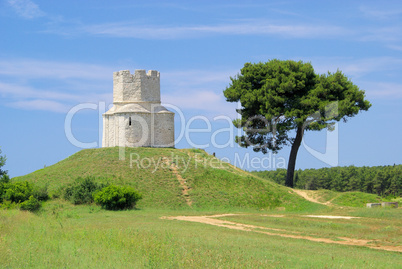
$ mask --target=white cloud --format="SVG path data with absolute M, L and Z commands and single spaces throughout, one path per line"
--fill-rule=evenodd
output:
M 359 8 L 362 13 L 366 16 L 377 20 L 388 20 L 396 18 L 399 18 L 402 14 L 402 10 L 400 7 L 399 2 L 397 7 L 383 7 L 385 6 L 383 5 L 388 3 L 381 2 L 381 7 L 376 7 L 362 6 Z
M 73 100 L 77 101 L 79 98 L 79 96 L 66 93 L 51 91 L 45 91 L 36 89 L 29 86 L 26 86 L 15 84 L 4 83 L 0 82 L 0 94 L 7 97 L 16 98 L 43 98 L 59 100 L 65 100 L 69 101 Z
M 4 83 L 0 82 L 0 94 L 3 98 L 20 99 L 34 99 L 36 98 L 61 101 L 65 103 L 90 102 L 111 102 L 112 93 L 110 90 L 110 93 L 100 92 L 95 89 L 84 91 L 73 91 L 76 89 L 69 89 L 68 86 L 65 86 L 60 89 L 53 89 L 51 88 L 46 90 L 34 88 L 35 87 L 9 83 Z
M 389 44 L 391 45 L 387 45 L 387 47 L 393 50 L 402 51 L 402 46 L 398 45 L 397 45 Z
M 186 92 L 180 91 L 174 92 L 172 93 L 162 94 L 162 104 L 171 104 L 175 106 L 184 111 L 184 113 L 195 113 L 204 116 L 209 117 L 213 117 L 221 115 L 227 116 L 233 118 L 237 117 L 237 111 L 236 113 L 237 103 L 228 103 L 222 93 L 217 93 L 209 90 L 195 91 L 191 89 Z
M 200 36 L 217 34 L 236 35 L 279 35 L 291 38 L 310 38 L 335 37 L 341 35 L 349 34 L 349 30 L 337 26 L 327 25 L 310 25 L 298 23 L 290 24 L 275 24 L 271 22 L 263 20 L 247 20 L 249 21 L 235 22 L 230 24 L 208 25 L 180 26 L 161 26 L 157 25 L 149 26 L 139 25 L 133 22 L 111 23 L 83 26 L 82 31 L 95 35 L 101 35 L 115 37 L 149 39 L 170 39 L 195 38 Z
M 240 70 L 187 70 L 185 71 L 169 71 L 161 73 L 161 80 L 165 83 L 171 85 L 175 87 L 211 87 L 211 83 L 213 85 L 220 84 L 218 85 L 227 84 L 230 82 L 230 76 L 236 75 Z
M 366 91 L 366 93 L 368 97 L 379 98 L 385 98 L 398 99 L 402 98 L 402 84 L 397 83 L 381 82 L 364 82 L 366 83 L 362 83 L 362 85 Z
M 26 59 L 9 59 L 5 60 L 0 60 L 0 75 L 4 75 L 27 79 L 32 78 L 64 79 L 77 78 L 89 80 L 89 79 L 106 80 L 111 79 L 113 70 L 112 68 L 98 65 L 82 63 L 66 62 L 59 62 L 38 60 Z
M 44 61 L 32 59 L 8 59 L 0 61 L 0 95 L 2 98 L 2 104 L 8 104 L 15 108 L 47 111 L 54 112 L 66 112 L 66 109 L 82 102 L 112 102 L 112 72 L 117 71 L 109 67 L 84 63 Z
M 402 30 L 400 26 L 396 25 L 392 25 L 388 26 L 382 26 L 369 28 L 362 30 L 360 35 L 357 38 L 357 40 L 365 42 L 376 42 L 387 43 L 400 41 L 402 36 L 401 33 Z
M 110 103 L 112 99 L 112 72 L 118 69 L 84 63 L 74 63 L 43 61 L 31 59 L 12 59 L 10 60 L 0 60 L 0 96 L 4 97 L 3 103 L 8 103 L 16 108 L 38 110 L 47 110 L 53 112 L 63 112 L 68 107 L 84 102 L 103 102 Z M 197 110 L 207 114 L 218 114 L 235 115 L 235 105 L 226 102 L 222 92 L 230 81 L 229 77 L 234 75 L 239 71 L 231 70 L 178 70 L 161 72 L 162 102 L 170 103 L 186 110 Z
M 307 61 L 311 61 L 316 72 L 321 73 L 334 72 L 338 69 L 341 71 L 363 90 L 365 90 L 368 98 L 395 99 L 402 98 L 402 82 L 400 79 L 400 71 L 402 67 L 402 58 L 384 57 L 375 57 L 371 58 L 355 59 L 339 57 L 325 57 L 321 58 L 304 59 Z M 372 80 L 376 77 L 379 77 L 377 81 Z
M 45 14 L 35 3 L 29 0 L 8 0 L 9 5 L 13 8 L 18 15 L 26 19 L 31 19 L 44 16 Z
M 382 72 L 389 71 L 389 75 L 393 72 L 398 72 L 402 66 L 402 58 L 386 57 L 381 57 L 363 58 L 359 59 L 342 57 L 312 57 L 314 58 L 304 59 L 306 61 L 311 61 L 317 73 L 327 73 L 328 71 L 333 72 L 337 71 L 337 69 L 341 70 L 345 75 L 350 76 L 357 78 Z
M 38 99 L 36 100 L 22 101 L 12 102 L 8 104 L 11 107 L 27 110 L 34 110 L 47 111 L 59 113 L 66 113 L 72 107 L 62 103 L 49 100 L 46 100 Z
M 185 71 L 168 71 L 161 74 L 161 84 L 162 102 L 172 104 L 182 109 L 189 111 L 195 111 L 209 117 L 209 116 L 226 115 L 233 118 L 237 116 L 235 109 L 237 108 L 237 104 L 227 102 L 223 94 L 225 87 L 229 85 L 230 80 L 229 76 L 233 76 L 238 72 L 233 70 L 221 70 L 217 71 L 213 70 L 187 70 Z

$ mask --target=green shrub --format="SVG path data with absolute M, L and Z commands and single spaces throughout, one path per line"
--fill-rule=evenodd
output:
M 5 184 L 4 194 L 3 195 L 3 199 L 8 200 L 12 202 L 19 203 L 23 202 L 29 199 L 30 196 L 32 195 L 33 187 L 29 182 L 25 181 L 21 182 L 19 182 L 9 183 Z
M 104 187 L 106 185 L 95 182 L 95 177 L 87 177 L 85 178 L 77 178 L 74 183 L 70 184 L 64 191 L 64 198 L 70 201 L 74 204 L 89 204 L 93 202 L 93 194 Z
M 48 188 L 47 186 L 41 187 L 37 187 L 35 186 L 32 193 L 33 197 L 37 199 L 39 201 L 46 201 L 50 198 L 48 192 Z
M 9 201 L 7 200 L 3 200 L 1 204 L 0 202 L 0 209 L 11 209 L 18 208 L 18 205 L 14 202 Z
M 110 210 L 118 210 L 129 209 L 133 208 L 138 200 L 142 199 L 142 195 L 132 188 L 123 186 L 110 185 L 110 186 L 104 188 L 98 192 L 94 194 L 94 201 L 99 204 L 104 208 Z
M 20 204 L 20 209 L 35 212 L 33 211 L 37 211 L 41 206 L 41 204 L 39 200 L 32 195 L 31 195 L 28 200 L 25 201 Z
M 9 174 L 5 174 L 1 176 L 0 177 L 0 184 L 3 184 L 1 183 L 5 184 L 10 183 L 10 179 L 8 175 Z
M 32 184 L 27 181 L 17 182 L 10 182 L 8 175 L 3 175 L 0 180 L 0 196 L 1 208 L 9 209 L 14 208 L 19 208 L 23 210 L 36 211 L 42 206 L 39 200 L 44 200 L 48 199 L 47 188 L 35 188 Z
M 4 194 L 7 187 L 7 185 L 10 181 L 10 179 L 8 175 L 7 174 L 3 174 L 5 175 L 0 176 L 0 203 L 2 199 L 1 199 L 3 195 Z

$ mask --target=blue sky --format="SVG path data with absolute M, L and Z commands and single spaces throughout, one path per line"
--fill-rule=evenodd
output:
M 175 105 L 185 114 L 184 124 L 176 115 L 176 137 L 186 125 L 191 129 L 208 127 L 205 118 L 211 123 L 211 129 L 201 133 L 192 133 L 178 142 L 177 148 L 188 148 L 195 144 L 204 144 L 207 151 L 234 162 L 246 158 L 266 158 L 262 168 L 278 167 L 272 161 L 288 160 L 289 147 L 274 155 L 265 155 L 229 143 L 230 131 L 213 134 L 219 130 L 232 128 L 222 117 L 236 118 L 236 104 L 226 102 L 222 92 L 246 62 L 263 62 L 273 58 L 299 60 L 312 63 L 317 73 L 333 72 L 340 69 L 364 91 L 373 105 L 369 111 L 361 113 L 347 122 L 338 124 L 336 144 L 327 143 L 327 131 L 305 133 L 305 145 L 300 148 L 296 168 L 318 168 L 331 165 L 312 154 L 311 150 L 323 153 L 332 146 L 337 148 L 337 164 L 341 166 L 353 165 L 362 166 L 402 164 L 401 122 L 402 108 L 402 5 L 399 1 L 159 1 L 76 1 L 0 0 L 0 148 L 8 158 L 6 168 L 12 176 L 20 176 L 53 164 L 81 150 L 68 140 L 65 133 L 65 121 L 68 110 L 86 102 L 94 104 L 100 109 L 84 109 L 73 115 L 71 127 L 74 137 L 81 142 L 98 142 L 101 125 L 99 119 L 103 104 L 109 105 L 112 101 L 112 72 L 120 70 L 151 69 L 160 71 L 162 102 Z M 230 144 L 222 148 L 214 146 L 212 142 L 222 145 Z M 254 170 L 250 165 L 243 169 Z

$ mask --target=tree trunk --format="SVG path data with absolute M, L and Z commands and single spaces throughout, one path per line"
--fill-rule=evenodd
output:
M 304 130 L 302 126 L 299 126 L 297 129 L 296 137 L 291 149 L 290 155 L 288 164 L 287 173 L 285 184 L 287 186 L 293 188 L 294 184 L 294 173 L 296 161 L 297 153 L 302 141 L 303 135 Z

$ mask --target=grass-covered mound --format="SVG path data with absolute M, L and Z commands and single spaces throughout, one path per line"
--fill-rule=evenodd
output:
M 321 203 L 325 203 L 331 205 L 353 207 L 366 207 L 366 203 L 376 203 L 388 201 L 394 201 L 394 199 L 383 198 L 375 194 L 371 194 L 355 191 L 357 192 L 339 192 L 328 190 L 323 189 L 319 190 L 308 190 L 304 192 L 308 192 L 311 197 Z M 399 200 L 395 199 L 396 203 Z
M 341 206 L 360 207 L 365 207 L 367 203 L 378 203 L 382 201 L 385 201 L 387 199 L 383 199 L 377 195 L 359 192 L 344 192 L 346 193 L 341 193 L 332 201 L 333 203 Z
M 132 187 L 142 194 L 143 199 L 137 203 L 137 208 L 167 208 L 176 209 L 189 207 L 189 201 L 193 209 L 253 208 L 257 209 L 282 208 L 289 210 L 318 209 L 323 206 L 310 202 L 291 192 L 287 188 L 255 176 L 226 163 L 222 163 L 214 157 L 201 150 L 193 149 L 147 148 L 125 148 L 125 160 L 120 160 L 119 148 L 103 148 L 83 150 L 53 165 L 24 176 L 12 179 L 15 181 L 29 180 L 40 186 L 47 185 L 50 194 L 57 195 L 64 188 L 78 177 L 84 177 L 89 176 L 96 177 L 99 182 Z

